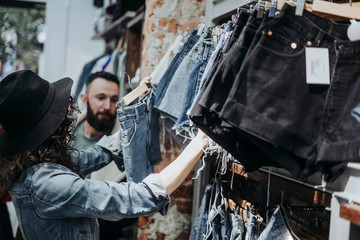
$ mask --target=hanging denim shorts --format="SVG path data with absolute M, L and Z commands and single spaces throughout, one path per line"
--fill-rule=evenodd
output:
M 190 125 L 190 121 L 187 115 L 187 112 L 190 108 L 195 96 L 200 90 L 200 85 L 203 74 L 214 49 L 214 43 L 212 39 L 205 39 L 205 38 L 201 41 L 200 39 L 196 46 L 199 49 L 196 49 L 197 53 L 195 64 L 192 67 L 186 83 L 182 98 L 181 104 L 180 110 L 177 114 L 177 121 L 174 128 L 178 127 L 180 128 L 184 127 L 188 127 Z M 180 94 L 179 86 L 177 89 Z M 186 74 L 181 74 L 182 76 L 186 76 Z
M 177 119 L 181 113 L 181 109 L 184 101 L 184 96 L 188 85 L 188 81 L 194 67 L 196 67 L 196 63 L 201 59 L 205 56 L 207 61 L 209 53 L 211 54 L 210 48 L 203 44 L 206 40 L 206 35 L 204 32 L 198 41 L 192 48 L 188 54 L 186 55 L 174 74 L 158 109 L 159 110 L 168 114 L 172 116 Z M 201 76 L 203 72 L 202 69 Z
M 327 181 L 333 181 L 341 172 L 347 162 L 359 162 L 360 136 L 360 125 L 355 118 L 351 115 L 351 111 L 360 103 L 360 41 L 349 41 L 346 36 L 349 24 L 341 24 L 324 19 L 305 10 L 302 16 L 295 16 L 295 7 L 285 4 L 278 17 L 270 22 L 258 43 L 243 64 L 232 89 L 220 113 L 221 118 L 240 130 L 251 134 L 266 141 L 276 147 L 278 146 L 301 158 L 315 162 L 321 169 L 325 175 Z M 305 54 L 305 47 L 316 47 L 327 48 L 329 52 L 330 78 L 330 85 L 311 85 L 306 83 Z
M 257 30 L 260 26 L 261 20 L 256 18 L 257 11 L 254 12 L 248 19 L 246 24 L 237 41 L 230 50 L 227 54 L 222 63 L 212 78 L 208 84 L 200 100 L 199 99 L 199 104 L 204 107 L 219 114 L 221 109 L 224 104 L 232 86 L 234 81 L 235 77 L 239 71 L 242 64 L 245 56 L 247 52 L 248 48 L 252 42 Z
M 176 71 L 186 55 L 187 55 L 199 39 L 199 36 L 197 35 L 197 31 L 198 30 L 194 29 L 181 48 L 172 60 L 170 64 L 157 85 L 154 103 L 154 108 L 157 109 L 160 105 L 164 97 L 168 87 Z
M 162 160 L 161 156 L 159 134 L 159 128 L 157 120 L 157 116 L 153 113 L 154 90 L 152 88 L 139 102 L 133 105 L 122 108 L 121 106 L 117 111 L 118 118 L 120 122 L 120 136 L 123 153 L 126 176 L 128 181 L 141 182 L 145 177 L 154 172 L 154 166 Z

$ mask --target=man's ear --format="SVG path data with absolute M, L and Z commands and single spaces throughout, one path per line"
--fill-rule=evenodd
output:
M 81 94 L 80 97 L 83 104 L 87 109 L 87 103 L 88 97 L 87 99 L 87 94 Z

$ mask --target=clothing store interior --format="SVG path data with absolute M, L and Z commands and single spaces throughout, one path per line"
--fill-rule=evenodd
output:
M 209 136 L 209 145 L 188 178 L 171 196 L 170 210 L 165 217 L 157 213 L 110 225 L 108 232 L 99 239 L 293 239 L 360 239 L 360 93 L 360 0 L 132 0 L 92 0 L 82 1 L 70 0 L 6 1 L 0 0 L 0 35 L 2 46 L 0 50 L 0 81 L 13 71 L 30 68 L 45 79 L 58 79 L 67 76 L 74 80 L 72 92 L 82 113 L 86 108 L 81 98 L 86 91 L 86 81 L 91 74 L 100 71 L 110 72 L 118 77 L 119 87 L 117 110 L 118 127 L 124 158 L 124 169 L 120 170 L 114 164 L 88 177 L 101 181 L 129 181 L 140 182 L 149 174 L 160 171 L 170 164 L 200 130 Z M 8 50 L 25 39 L 17 30 L 6 27 L 6 14 L 18 9 L 41 18 L 33 21 L 36 41 L 34 48 L 24 47 L 26 54 Z M 1 194 L 0 240 L 19 239 L 18 223 L 10 195 Z M 149 84 L 140 80 L 148 76 L 152 77 Z M 100 232 L 110 223 L 100 223 Z

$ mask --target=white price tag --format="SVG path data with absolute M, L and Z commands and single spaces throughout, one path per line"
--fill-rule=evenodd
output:
M 348 36 L 351 41 L 355 41 L 360 40 L 360 22 L 358 22 L 355 20 L 350 20 L 351 23 L 349 27 L 347 32 Z
M 306 60 L 306 82 L 309 84 L 324 84 L 329 85 L 330 83 L 329 57 L 329 53 L 327 48 L 314 48 L 316 47 L 309 48 L 308 46 L 305 50 Z

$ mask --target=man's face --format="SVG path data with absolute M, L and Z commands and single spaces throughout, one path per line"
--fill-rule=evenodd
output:
M 114 82 L 108 81 L 102 78 L 97 78 L 88 86 L 87 93 L 87 120 L 92 127 L 101 132 L 111 132 L 113 127 L 116 116 L 116 104 L 119 98 L 119 89 L 118 84 Z

